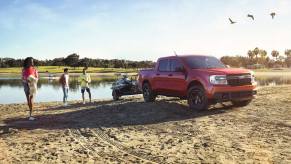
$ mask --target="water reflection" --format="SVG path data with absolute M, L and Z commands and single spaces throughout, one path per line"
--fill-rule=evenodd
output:
M 21 79 L 17 78 L 4 78 L 0 77 L 0 104 L 17 103 L 22 103 L 26 101 L 24 93 Z M 40 79 L 38 83 L 38 90 L 36 98 L 36 102 L 62 101 L 62 97 L 63 95 L 61 87 L 57 79 L 50 80 L 46 79 Z M 93 99 L 111 99 L 111 91 L 110 86 L 111 88 L 112 82 L 116 79 L 113 77 L 104 78 L 96 77 L 91 77 L 92 81 L 90 85 L 91 90 Z M 78 82 L 77 77 L 70 77 L 70 81 L 69 100 L 81 100 L 80 86 Z
M 280 76 L 258 76 L 256 77 L 256 81 L 257 81 L 259 86 L 269 86 L 282 85 L 291 84 L 291 77 L 287 76 L 282 76 L 284 77 Z
M 23 88 L 21 79 L 17 78 L 5 78 L 1 77 L 0 80 L 0 88 L 3 87 L 18 87 Z M 57 79 L 39 79 L 37 88 L 40 89 L 43 87 L 51 86 L 55 89 L 57 89 L 61 86 L 60 85 Z M 110 78 L 92 78 L 92 82 L 91 82 L 90 86 L 94 88 L 97 88 L 101 86 L 104 87 L 115 80 L 115 78 Z M 79 83 L 78 82 L 78 78 L 76 77 L 70 77 L 70 82 L 69 87 L 70 85 L 70 91 L 76 91 L 78 88 Z

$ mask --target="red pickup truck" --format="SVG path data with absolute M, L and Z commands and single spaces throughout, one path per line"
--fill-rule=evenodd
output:
M 188 55 L 186 56 L 172 56 L 159 58 L 154 69 L 148 70 L 140 70 L 138 77 L 138 83 L 139 87 L 142 91 L 145 102 L 154 102 L 157 95 L 161 95 L 175 97 L 179 97 L 182 99 L 187 99 L 190 109 L 197 110 L 207 109 L 209 105 L 221 102 L 230 101 L 236 106 L 245 106 L 249 104 L 256 94 L 256 84 L 254 75 L 252 71 L 245 69 L 233 68 L 229 68 L 222 64 L 220 60 L 212 56 L 192 55 Z

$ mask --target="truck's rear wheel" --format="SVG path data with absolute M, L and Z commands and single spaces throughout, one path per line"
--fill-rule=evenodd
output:
M 232 100 L 234 101 L 231 101 L 233 105 L 237 107 L 241 107 L 246 106 L 251 103 L 252 100 L 251 99 L 249 100 L 236 101 Z
M 150 84 L 148 83 L 144 83 L 143 86 L 142 90 L 143 92 L 144 101 L 147 102 L 151 102 L 155 101 L 156 96 L 152 90 Z
M 114 90 L 112 92 L 113 100 L 115 101 L 119 100 L 119 96 L 120 97 L 117 92 L 118 91 Z
M 204 88 L 201 86 L 193 86 L 189 88 L 187 98 L 190 110 L 191 109 L 197 111 L 203 110 L 208 108 L 208 100 L 206 95 L 205 92 Z

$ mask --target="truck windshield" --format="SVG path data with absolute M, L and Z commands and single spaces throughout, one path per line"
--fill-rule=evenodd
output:
M 186 62 L 189 66 L 190 68 L 194 69 L 198 69 L 221 68 L 226 68 L 226 67 L 221 61 L 214 57 L 210 56 L 190 56 L 192 57 L 187 57 L 185 58 Z

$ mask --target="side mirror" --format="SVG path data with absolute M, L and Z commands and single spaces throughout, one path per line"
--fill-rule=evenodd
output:
M 186 69 L 184 67 L 180 67 L 175 71 L 179 72 L 186 73 Z
M 181 69 L 181 72 L 186 73 L 186 70 L 183 66 Z

